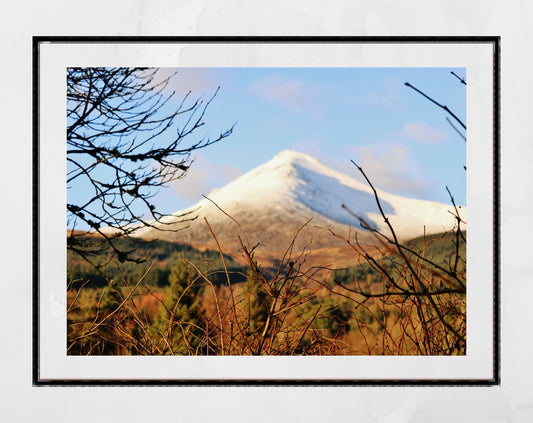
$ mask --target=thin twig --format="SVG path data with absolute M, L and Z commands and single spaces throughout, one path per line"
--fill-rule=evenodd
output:
M 467 85 L 467 84 L 464 78 L 462 78 L 459 76 L 453 71 L 449 72 L 456 77 L 462 84 Z
M 436 105 L 444 110 L 448 113 L 466 130 L 466 126 L 446 105 L 442 105 L 426 94 L 412 85 L 408 82 L 406 82 L 405 85 L 411 88 L 423 96 Z

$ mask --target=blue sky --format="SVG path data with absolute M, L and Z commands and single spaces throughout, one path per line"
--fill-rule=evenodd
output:
M 233 134 L 219 143 L 193 153 L 194 162 L 186 177 L 161 190 L 152 200 L 162 213 L 171 213 L 191 206 L 215 188 L 223 186 L 240 175 L 266 162 L 286 148 L 311 154 L 328 166 L 361 179 L 350 159 L 361 165 L 376 187 L 399 195 L 449 203 L 446 185 L 450 188 L 458 204 L 466 205 L 466 143 L 446 121 L 446 112 L 403 84 L 409 82 L 452 110 L 466 122 L 466 88 L 449 71 L 465 77 L 465 69 L 457 68 L 180 68 L 168 88 L 176 91 L 176 103 L 170 103 L 168 107 L 175 107 L 188 90 L 193 98 L 201 97 L 208 99 L 220 85 L 220 91 L 209 107 L 199 134 L 214 137 L 236 124 Z M 77 196 L 76 186 L 68 190 L 69 201 Z M 168 75 L 177 69 L 161 69 L 161 75 Z
M 179 69 L 172 86 L 181 95 L 191 88 L 193 96 L 209 97 L 219 85 L 221 89 L 206 113 L 204 133 L 213 137 L 236 122 L 235 130 L 230 137 L 194 154 L 195 162 L 189 174 L 158 194 L 158 205 L 169 213 L 192 205 L 212 189 L 226 184 L 236 177 L 266 162 L 283 149 L 290 149 L 309 153 L 331 167 L 360 178 L 350 159 L 360 164 L 376 186 L 386 191 L 414 198 L 450 202 L 445 186 L 450 188 L 458 204 L 466 205 L 466 144 L 446 121 L 446 112 L 403 84 L 409 82 L 452 110 L 466 122 L 466 88 L 449 71 L 465 77 L 465 69 L 447 68 L 213 68 Z

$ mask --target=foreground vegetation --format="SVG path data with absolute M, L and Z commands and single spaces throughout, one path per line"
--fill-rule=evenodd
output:
M 452 233 L 421 237 L 398 247 L 384 240 L 385 235 L 375 234 L 378 248 L 359 245 L 356 238 L 346 239 L 347 247 L 354 250 L 354 266 L 343 269 L 306 266 L 307 251 L 293 252 L 294 239 L 275 268 L 262 267 L 255 257 L 255 248 L 241 235 L 241 255 L 236 262 L 220 250 L 200 252 L 188 246 L 162 241 L 146 244 L 139 240 L 125 240 L 121 248 L 135 248 L 135 253 L 147 259 L 144 263 L 121 262 L 115 257 L 101 253 L 93 255 L 93 265 L 87 264 L 73 253 L 69 253 L 68 326 L 68 354 L 159 355 L 337 355 L 345 354 L 438 355 L 466 354 L 466 291 L 465 232 L 459 230 Z

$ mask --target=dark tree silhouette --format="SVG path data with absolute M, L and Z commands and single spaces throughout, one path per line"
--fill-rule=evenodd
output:
M 232 133 L 233 126 L 213 139 L 197 132 L 203 126 L 206 109 L 218 93 L 218 88 L 210 99 L 190 100 L 190 92 L 179 101 L 175 100 L 175 93 L 168 90 L 169 82 L 176 74 L 162 78 L 158 68 L 67 68 L 67 188 L 76 191 L 76 200 L 70 195 L 67 206 L 68 230 L 68 248 L 88 260 L 94 254 L 110 248 L 120 261 L 143 261 L 130 255 L 131 251 L 121 251 L 112 241 L 118 237 L 128 236 L 139 226 L 155 227 L 154 221 L 161 230 L 177 230 L 165 227 L 164 214 L 157 211 L 151 200 L 159 188 L 174 180 L 184 177 L 191 164 L 190 155 L 192 151 L 206 147 L 227 137 Z M 181 216 L 183 223 L 195 217 L 191 215 Z

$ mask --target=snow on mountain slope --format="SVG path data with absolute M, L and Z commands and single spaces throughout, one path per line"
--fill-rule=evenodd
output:
M 328 167 L 308 154 L 285 150 L 266 163 L 243 175 L 224 187 L 213 191 L 207 196 L 211 201 L 204 199 L 189 209 L 177 212 L 165 221 L 169 222 L 181 220 L 174 216 L 194 210 L 199 219 L 191 223 L 189 228 L 175 233 L 141 229 L 134 235 L 146 237 L 170 238 L 192 243 L 205 242 L 209 237 L 203 217 L 217 227 L 217 231 L 236 231 L 233 222 L 216 207 L 213 202 L 241 223 L 247 233 L 251 232 L 259 242 L 279 243 L 278 235 L 291 236 L 298 227 L 312 216 L 314 225 L 329 227 L 337 231 L 351 227 L 360 228 L 360 222 L 343 208 L 343 203 L 355 214 L 377 229 L 388 232 L 387 226 L 379 212 L 373 192 L 369 186 L 351 177 Z M 454 227 L 454 219 L 450 212 L 454 209 L 447 204 L 407 198 L 378 191 L 382 207 L 400 239 L 412 238 L 425 233 L 436 233 L 448 230 Z

